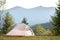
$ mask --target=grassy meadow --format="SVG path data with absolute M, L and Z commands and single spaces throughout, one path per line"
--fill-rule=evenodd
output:
M 0 35 L 0 40 L 60 40 L 60 36 L 40 36 L 28 37 L 13 37 L 4 35 Z

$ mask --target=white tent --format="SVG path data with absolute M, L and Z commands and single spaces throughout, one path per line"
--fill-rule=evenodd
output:
M 14 27 L 11 31 L 6 34 L 6 35 L 11 36 L 34 36 L 34 33 L 31 28 L 27 25 L 23 23 L 21 24 L 19 24 Z

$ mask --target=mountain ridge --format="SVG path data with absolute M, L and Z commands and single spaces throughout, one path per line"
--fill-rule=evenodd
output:
M 21 22 L 24 17 L 26 17 L 28 21 L 31 25 L 33 24 L 40 23 L 44 23 L 49 22 L 50 18 L 51 20 L 50 15 L 53 15 L 55 11 L 55 7 L 43 7 L 41 6 L 30 9 L 27 9 L 17 6 L 10 9 L 5 10 L 9 12 L 13 15 L 13 16 L 15 20 L 15 22 Z M 47 15 L 47 16 L 46 17 L 46 15 Z
M 27 10 L 38 8 L 56 8 L 54 7 L 48 7 L 40 6 L 28 9 L 22 7 L 17 6 L 10 8 L 10 9 L 17 8 L 21 8 Z M 8 10 L 9 10 L 9 9 L 5 9 Z

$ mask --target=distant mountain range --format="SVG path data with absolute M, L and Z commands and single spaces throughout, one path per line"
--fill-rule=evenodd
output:
M 12 14 L 12 15 L 14 18 L 16 23 L 20 23 L 24 17 L 27 18 L 29 25 L 33 25 L 38 23 L 42 23 L 40 24 L 48 22 L 51 20 L 51 17 L 49 17 L 55 13 L 55 7 L 42 7 L 42 6 L 30 9 L 25 9 L 17 6 L 10 9 L 5 10 L 8 11 Z

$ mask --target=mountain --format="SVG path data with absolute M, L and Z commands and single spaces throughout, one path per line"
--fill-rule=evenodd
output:
M 17 6 L 10 9 L 5 10 L 8 11 L 12 14 L 12 15 L 16 23 L 20 23 L 24 17 L 27 18 L 29 25 L 33 25 L 39 23 L 45 23 L 50 21 L 52 19 L 49 17 L 55 13 L 55 7 L 44 7 L 40 6 L 35 8 L 29 9 L 25 9 Z

